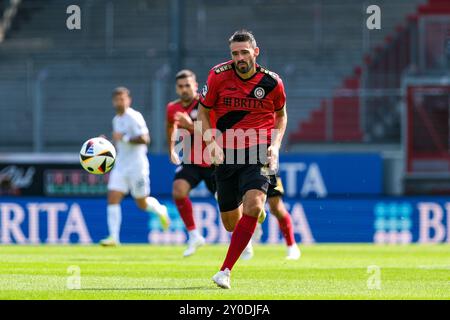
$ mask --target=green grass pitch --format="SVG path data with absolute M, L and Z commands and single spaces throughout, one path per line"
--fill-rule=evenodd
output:
M 356 244 L 322 245 L 302 246 L 302 258 L 298 261 L 284 261 L 285 248 L 281 245 L 269 246 L 259 245 L 255 247 L 255 257 L 249 261 L 239 261 L 232 272 L 232 290 L 224 290 L 216 287 L 211 280 L 221 263 L 227 247 L 223 245 L 212 245 L 201 248 L 195 256 L 182 258 L 183 246 L 124 245 L 116 248 L 103 248 L 96 246 L 0 246 L 0 299 L 450 299 L 450 244 L 432 245 L 385 246 Z M 66 283 L 77 283 L 70 270 L 70 265 L 80 269 L 81 290 L 69 290 Z M 372 276 L 376 277 L 376 273 L 367 269 L 372 265 L 378 266 L 380 271 L 380 288 L 368 289 L 368 283 L 376 286 L 376 279 L 367 280 Z

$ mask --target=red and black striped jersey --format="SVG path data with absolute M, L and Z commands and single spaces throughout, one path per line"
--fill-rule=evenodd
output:
M 209 73 L 208 79 L 201 93 L 200 100 L 202 106 L 215 110 L 216 127 L 222 134 L 224 147 L 235 149 L 248 148 L 257 144 L 271 144 L 271 131 L 274 127 L 274 113 L 284 108 L 286 101 L 286 96 L 282 80 L 278 75 L 258 65 L 256 67 L 256 73 L 248 79 L 243 79 L 237 74 L 233 60 L 214 66 Z M 229 141 L 227 141 L 225 132 L 229 129 L 242 132 Z M 256 131 L 256 135 L 248 135 L 249 131 Z

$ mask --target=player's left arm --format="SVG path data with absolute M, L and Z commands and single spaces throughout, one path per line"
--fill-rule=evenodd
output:
M 278 169 L 279 149 L 280 149 L 286 128 L 287 124 L 286 99 L 286 95 L 283 84 L 282 80 L 278 77 L 278 84 L 276 90 L 276 96 L 274 100 L 274 130 L 271 136 L 271 144 L 268 149 L 269 169 L 277 173 Z
M 267 154 L 269 163 L 269 168 L 272 172 L 272 174 L 276 174 L 278 172 L 279 162 L 279 151 L 286 128 L 287 124 L 287 118 L 286 107 L 284 104 L 283 108 L 275 112 L 274 119 L 275 117 L 274 130 L 272 133 L 272 137 L 271 144 L 268 148 Z
M 282 141 L 287 125 L 287 118 L 286 105 L 284 105 L 284 107 L 280 110 L 275 112 L 275 119 L 274 128 L 275 130 L 273 138 L 272 143 L 273 146 L 279 149 L 281 146 Z
M 278 149 L 281 147 L 282 140 L 286 129 L 287 123 L 286 99 L 286 95 L 283 82 L 277 75 L 277 79 L 278 83 L 275 92 L 275 96 L 273 101 L 274 105 L 274 127 L 275 131 L 272 137 L 272 141 L 271 145 Z

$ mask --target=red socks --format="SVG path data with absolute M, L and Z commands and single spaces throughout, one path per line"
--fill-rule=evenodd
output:
M 293 230 L 292 221 L 290 215 L 286 212 L 284 216 L 278 220 L 280 228 L 281 231 L 286 241 L 286 244 L 289 246 L 293 245 L 295 242 L 294 234 Z
M 184 198 L 175 200 L 175 202 L 181 217 L 188 231 L 191 231 L 197 228 L 194 221 L 192 203 L 188 196 Z
M 221 272 L 227 268 L 231 270 L 250 240 L 255 230 L 257 223 L 257 218 L 249 216 L 244 214 L 236 226 L 231 238 L 231 242 L 224 262 L 221 268 Z

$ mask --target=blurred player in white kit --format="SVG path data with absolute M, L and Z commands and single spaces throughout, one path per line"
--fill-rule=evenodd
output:
M 113 119 L 113 133 L 112 137 L 117 150 L 117 155 L 114 168 L 112 170 L 109 179 L 108 190 L 107 222 L 108 224 L 109 236 L 99 242 L 104 246 L 114 246 L 120 244 L 120 232 L 122 212 L 120 204 L 125 195 L 130 192 L 137 205 L 141 210 L 158 215 L 162 226 L 164 230 L 168 229 L 170 222 L 167 209 L 164 205 L 160 204 L 156 198 L 150 197 L 149 164 L 147 156 L 147 146 L 150 142 L 150 135 L 145 121 L 141 113 L 131 108 L 131 98 L 130 91 L 124 87 L 118 87 L 112 92 L 113 105 L 116 111 L 116 115 Z

